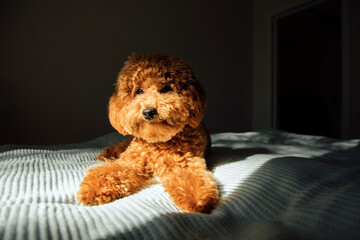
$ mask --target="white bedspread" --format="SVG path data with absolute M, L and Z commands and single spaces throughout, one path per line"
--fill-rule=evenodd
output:
M 320 137 L 298 135 L 272 130 L 258 132 L 238 133 L 225 133 L 212 135 L 213 146 L 211 155 L 208 159 L 208 164 L 218 181 L 222 196 L 221 204 L 210 214 L 189 214 L 181 212 L 172 202 L 159 183 L 155 184 L 131 196 L 100 206 L 86 207 L 79 204 L 76 199 L 78 187 L 87 169 L 102 163 L 94 159 L 103 147 L 122 138 L 117 134 L 110 134 L 86 143 L 58 146 L 0 146 L 0 239 L 105 239 L 109 238 L 126 239 L 325 239 L 360 239 L 360 140 L 341 141 Z

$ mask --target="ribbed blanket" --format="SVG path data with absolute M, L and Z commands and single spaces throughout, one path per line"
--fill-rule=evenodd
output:
M 0 147 L 0 239 L 207 239 L 360 239 L 360 140 L 341 141 L 317 136 L 307 136 L 272 130 L 243 133 L 225 133 L 212 135 L 212 152 L 207 161 L 218 182 L 222 199 L 218 207 L 210 214 L 190 214 L 182 212 L 174 205 L 160 184 L 156 183 L 131 196 L 104 205 L 89 207 L 80 205 L 76 199 L 76 193 L 87 169 L 103 163 L 94 159 L 103 147 L 122 139 L 118 134 L 113 133 L 85 143 L 59 146 L 14 146 L 6 145 Z

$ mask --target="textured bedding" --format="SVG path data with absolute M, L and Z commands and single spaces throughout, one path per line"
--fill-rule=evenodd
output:
M 85 143 L 59 146 L 0 146 L 0 239 L 106 239 L 110 238 L 127 239 L 360 239 L 360 140 L 339 141 L 323 137 L 298 135 L 274 130 L 265 130 L 257 132 L 212 134 L 212 154 L 207 158 L 208 166 L 213 172 L 218 182 L 222 199 L 218 207 L 210 214 L 190 214 L 182 212 L 174 205 L 160 184 L 156 183 L 131 196 L 104 205 L 89 207 L 80 205 L 75 198 L 78 187 L 87 169 L 103 163 L 95 160 L 95 156 L 106 146 L 122 139 L 120 135 L 113 133 Z

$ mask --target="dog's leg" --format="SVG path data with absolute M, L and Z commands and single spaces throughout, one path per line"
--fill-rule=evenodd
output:
M 101 153 L 97 156 L 97 159 L 103 161 L 114 161 L 120 158 L 121 153 L 125 151 L 130 144 L 133 139 L 133 137 L 132 136 L 121 142 L 119 142 L 111 146 L 104 148 Z
M 175 204 L 182 210 L 186 212 L 193 212 L 210 213 L 211 211 L 216 205 L 218 201 L 218 194 L 217 185 L 215 180 L 211 172 L 205 169 L 199 168 L 194 169 L 190 167 L 188 168 L 178 168 L 174 169 L 170 172 L 163 175 L 160 179 L 165 189 L 169 194 Z
M 127 162 L 113 162 L 100 166 L 89 169 L 83 181 L 80 185 L 80 189 L 77 194 L 78 201 L 86 205 L 95 205 L 107 203 L 129 195 L 141 189 L 146 183 L 146 181 L 150 176 L 142 174 Z

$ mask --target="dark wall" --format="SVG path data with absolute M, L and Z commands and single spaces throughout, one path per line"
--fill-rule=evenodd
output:
M 48 1 L 4 0 L 0 5 L 0 144 L 49 144 L 68 143 L 87 140 L 113 131 L 107 119 L 107 103 L 118 73 L 123 63 L 132 52 L 164 51 L 179 56 L 192 65 L 199 79 L 207 90 L 209 102 L 205 120 L 211 132 L 235 131 L 246 131 L 251 129 L 252 5 L 251 0 L 245 1 L 135 1 Z

